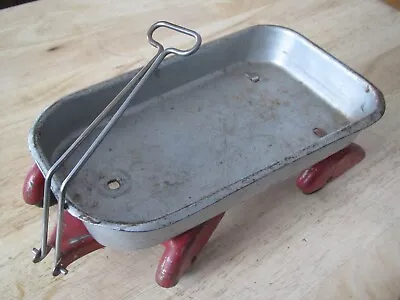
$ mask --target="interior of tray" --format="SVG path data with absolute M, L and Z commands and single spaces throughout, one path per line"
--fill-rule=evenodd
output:
M 150 100 L 130 109 L 115 126 L 73 182 L 70 195 L 75 203 L 90 208 L 91 214 L 102 219 L 139 222 L 160 217 L 188 205 L 216 191 L 288 156 L 320 139 L 314 132 L 314 128 L 320 128 L 327 132 L 332 132 L 348 124 L 348 119 L 330 107 L 302 83 L 294 79 L 283 69 L 273 64 L 241 62 L 206 76 L 192 83 Z M 246 73 L 259 78 L 256 83 L 247 77 Z M 73 135 L 65 142 L 70 143 L 77 135 Z M 71 164 L 66 164 L 67 169 L 71 169 Z M 85 143 L 80 149 L 87 149 Z
M 157 72 L 150 80 L 73 181 L 68 190 L 68 198 L 80 210 L 100 220 L 135 224 L 157 219 L 187 206 L 194 205 L 202 199 L 266 167 L 283 160 L 302 149 L 321 140 L 315 133 L 317 129 L 328 134 L 339 130 L 352 122 L 356 118 L 369 113 L 375 108 L 364 99 L 356 100 L 366 104 L 360 113 L 351 106 L 346 107 L 346 97 L 355 92 L 354 87 L 342 89 L 340 93 L 322 88 L 319 84 L 295 71 L 297 65 L 290 67 L 293 62 L 282 60 L 282 48 L 269 47 L 271 40 L 276 39 L 275 44 L 283 43 L 275 31 L 267 32 L 261 27 L 234 36 L 222 42 L 215 42 L 191 58 L 184 60 L 172 60 Z M 124 84 L 127 76 L 114 81 L 72 96 L 53 107 L 50 116 L 59 126 L 49 126 L 43 119 L 41 136 L 37 141 L 48 161 L 54 161 L 68 146 Z M 58 179 L 64 177 L 93 139 L 87 140 L 57 174 Z M 332 101 L 331 95 L 337 96 L 337 101 Z M 69 110 L 73 111 L 72 115 L 65 112 Z M 265 47 L 260 47 L 261 39 Z M 338 107 L 344 107 L 340 113 Z M 358 88 L 364 88 L 360 83 Z

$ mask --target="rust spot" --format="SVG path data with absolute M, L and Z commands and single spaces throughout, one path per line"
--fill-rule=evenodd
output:
M 54 47 L 49 47 L 51 48 L 47 49 L 47 52 L 52 52 L 57 50 L 63 47 L 61 46 L 52 46 Z
M 324 129 L 318 128 L 314 128 L 313 131 L 314 134 L 319 137 L 323 137 L 323 136 L 327 135 L 327 133 Z
M 370 92 L 370 88 L 368 84 L 365 89 L 365 92 L 368 93 Z

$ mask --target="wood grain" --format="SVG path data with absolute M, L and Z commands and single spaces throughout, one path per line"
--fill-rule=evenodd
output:
M 158 1 L 42 0 L 37 2 L 0 11 L 0 84 L 1 88 L 0 133 L 0 163 L 2 167 L 0 178 L 0 290 L 4 299 L 307 299 L 398 299 L 400 295 L 400 128 L 400 13 L 380 0 L 317 1 L 271 0 L 238 1 L 184 0 Z M 299 31 L 365 76 L 383 90 L 387 103 L 387 111 L 382 120 L 359 136 L 357 142 L 365 148 L 368 156 L 361 164 L 316 194 L 305 197 L 296 189 L 292 178 L 229 211 L 190 273 L 174 289 L 161 289 L 154 283 L 154 273 L 162 250 L 161 246 L 129 253 L 121 253 L 107 249 L 96 252 L 70 266 L 70 275 L 53 279 L 50 274 L 52 258 L 38 265 L 31 264 L 30 248 L 39 245 L 40 209 L 25 205 L 21 198 L 21 185 L 27 170 L 32 162 L 27 147 L 27 133 L 34 120 L 43 109 L 64 95 L 142 65 L 154 53 L 146 41 L 145 33 L 150 24 L 162 18 L 198 30 L 206 42 L 253 24 L 266 23 L 280 24 Z M 179 36 L 164 37 L 165 44 L 186 45 L 187 40 Z

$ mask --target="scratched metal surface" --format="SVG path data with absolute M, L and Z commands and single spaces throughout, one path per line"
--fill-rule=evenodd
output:
M 193 226 L 217 214 L 211 207 L 226 196 L 279 169 L 307 156 L 307 162 L 311 164 L 324 157 L 312 154 L 372 124 L 380 118 L 384 110 L 383 96 L 373 85 L 295 32 L 275 26 L 256 26 L 204 46 L 190 59 L 171 59 L 150 79 L 131 106 L 105 139 L 73 182 L 67 193 L 72 213 L 79 217 L 85 216 L 104 226 L 130 231 L 139 231 L 142 224 L 151 223 L 154 230 L 167 226 L 179 226 L 179 222 L 195 214 L 204 212 L 203 217 L 196 216 L 191 223 L 187 221 L 184 226 Z M 67 147 L 128 80 L 131 73 L 63 99 L 45 111 L 35 124 L 30 137 L 30 145 L 35 159 L 43 171 Z M 58 184 L 89 144 L 84 144 L 58 174 L 52 187 L 57 196 Z M 313 133 L 313 128 L 321 128 L 327 132 L 327 136 L 320 138 Z M 346 143 L 338 143 L 336 149 L 331 145 L 330 152 L 338 151 Z M 177 227 L 169 231 L 174 234 L 189 229 Z M 117 189 L 111 189 L 108 183 L 118 180 Z M 228 209 L 231 204 L 222 201 L 224 208 Z
M 74 181 L 71 191 L 74 203 L 95 218 L 121 222 L 141 223 L 158 218 L 192 204 L 222 188 L 242 179 L 266 166 L 270 165 L 315 142 L 319 139 L 313 132 L 313 128 L 319 127 L 328 132 L 333 132 L 350 123 L 345 117 L 330 107 L 308 88 L 279 67 L 266 63 L 244 63 L 235 64 L 227 68 L 204 77 L 197 81 L 150 100 L 139 107 L 133 107 L 122 118 Z M 110 190 L 107 183 L 116 178 L 121 184 L 120 189 Z M 250 71 L 260 77 L 259 82 L 253 82 L 244 75 Z M 86 149 L 88 145 L 83 145 L 82 149 Z

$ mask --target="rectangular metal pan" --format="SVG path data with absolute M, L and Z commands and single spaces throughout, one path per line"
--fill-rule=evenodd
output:
M 145 84 L 131 105 L 73 181 L 67 192 L 68 208 L 70 213 L 83 221 L 94 238 L 103 245 L 126 250 L 152 246 L 195 226 L 247 199 L 269 185 L 292 175 L 347 146 L 356 136 L 358 132 L 376 122 L 384 113 L 384 101 L 381 92 L 369 82 L 298 33 L 284 27 L 265 25 L 252 27 L 201 46 L 197 53 L 188 58 L 174 57 L 166 60 Z M 35 160 L 44 174 L 59 156 L 127 83 L 138 70 L 131 72 L 62 98 L 43 112 L 34 125 L 29 136 L 29 146 Z M 56 175 L 52 185 L 53 193 L 59 198 L 59 185 L 93 139 L 88 139 Z M 313 133 L 315 128 L 323 129 L 327 134 L 320 138 Z

